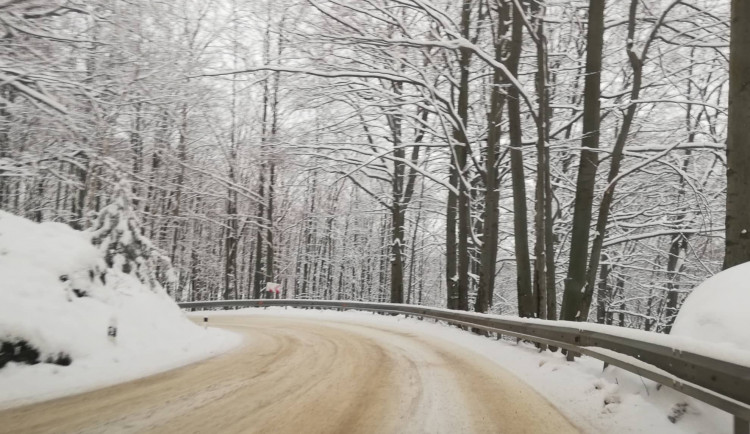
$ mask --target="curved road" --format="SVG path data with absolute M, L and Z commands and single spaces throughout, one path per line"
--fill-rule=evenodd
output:
M 478 354 L 454 352 L 449 344 L 438 339 L 408 333 L 386 325 L 375 327 L 346 322 L 317 321 L 264 316 L 216 316 L 210 323 L 247 335 L 245 345 L 230 353 L 199 363 L 139 380 L 69 397 L 0 412 L 0 433 L 17 433 L 317 433 L 565 433 L 579 431 L 542 397 L 521 381 Z

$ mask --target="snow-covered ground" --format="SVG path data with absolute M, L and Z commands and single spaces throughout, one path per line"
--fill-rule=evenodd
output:
M 387 316 L 355 311 L 339 312 L 335 311 L 274 308 L 250 309 L 231 311 L 212 311 L 211 316 L 222 315 L 280 316 L 314 318 L 323 321 L 340 321 L 376 325 L 389 324 L 411 334 L 420 334 L 448 341 L 455 345 L 456 351 L 471 352 L 486 357 L 525 381 L 545 397 L 582 430 L 592 433 L 704 433 L 719 434 L 732 432 L 732 419 L 731 415 L 665 387 L 658 387 L 656 383 L 615 367 L 609 367 L 603 371 L 603 362 L 584 356 L 574 362 L 567 362 L 561 353 L 540 352 L 532 345 L 481 337 L 444 324 L 410 318 Z M 677 415 L 674 424 L 668 417 Z M 189 315 L 202 316 L 200 311 Z
M 203 328 L 192 323 L 163 291 L 153 291 L 131 275 L 105 266 L 102 252 L 91 244 L 88 234 L 57 223 L 37 223 L 0 211 L 0 345 L 5 344 L 0 351 L 0 409 L 80 392 L 140 377 L 180 366 L 228 350 L 239 343 L 240 336 L 223 330 Z M 21 349 L 33 349 L 29 357 L 46 363 L 31 365 L 11 361 L 1 366 L 11 355 Z M 117 329 L 116 337 L 107 336 L 111 326 Z

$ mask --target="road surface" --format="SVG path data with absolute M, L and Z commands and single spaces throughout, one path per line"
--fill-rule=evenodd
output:
M 263 316 L 221 316 L 210 319 L 211 323 L 246 335 L 246 342 L 239 349 L 203 362 L 142 379 L 78 395 L 0 412 L 0 433 L 353 433 L 566 433 L 579 431 L 542 397 L 521 381 L 478 354 L 457 351 L 439 339 L 405 332 L 403 327 L 359 325 L 351 322 L 320 322 L 302 318 Z

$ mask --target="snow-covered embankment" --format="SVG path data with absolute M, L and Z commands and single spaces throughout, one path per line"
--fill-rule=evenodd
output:
M 204 329 L 188 320 L 171 299 L 160 289 L 154 290 L 121 269 L 108 267 L 101 250 L 90 243 L 91 234 L 74 230 L 64 224 L 54 223 L 37 223 L 0 211 L 0 408 L 71 394 L 140 377 L 179 366 L 228 350 L 239 342 L 239 336 L 222 330 Z M 116 337 L 108 335 L 116 327 Z

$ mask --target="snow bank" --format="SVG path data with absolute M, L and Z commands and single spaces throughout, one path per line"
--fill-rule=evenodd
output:
M 0 211 L 0 344 L 5 342 L 4 353 L 0 351 L 0 408 L 77 392 L 134 378 L 178 366 L 227 350 L 239 342 L 239 336 L 220 330 L 205 330 L 191 322 L 164 293 L 151 291 L 132 276 L 106 267 L 101 252 L 89 243 L 88 235 L 58 223 L 37 223 Z M 11 356 L 7 351 L 13 344 L 17 349 L 23 343 L 25 349 L 38 352 L 38 361 L 59 363 L 42 363 L 30 366 L 12 361 L 4 364 Z M 111 326 L 117 327 L 117 336 L 113 339 L 107 335 Z
M 747 311 L 750 301 L 750 263 L 744 263 L 720 272 L 704 282 L 692 291 L 682 306 L 672 328 L 671 334 L 675 336 L 682 336 L 705 341 L 720 345 L 728 349 L 732 348 L 750 351 L 750 316 Z

